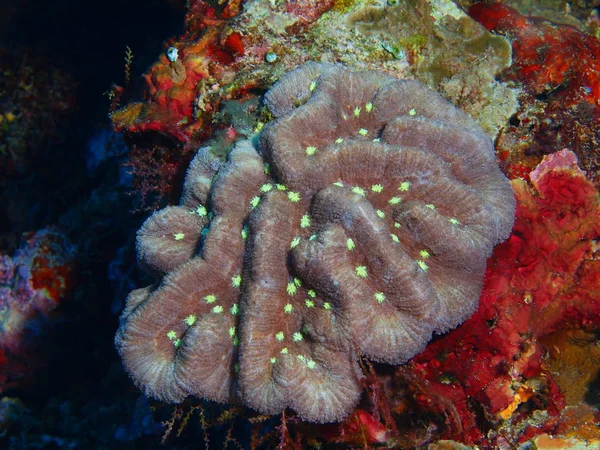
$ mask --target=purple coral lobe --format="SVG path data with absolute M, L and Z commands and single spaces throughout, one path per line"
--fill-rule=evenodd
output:
M 205 218 L 199 216 L 196 211 L 187 209 L 183 207 L 170 206 L 154 213 L 147 219 L 137 234 L 137 257 L 146 271 L 155 271 L 159 273 L 165 273 L 170 271 L 193 256 L 200 238 L 200 233 L 206 222 Z
M 470 117 L 418 82 L 400 80 L 378 72 L 353 72 L 340 65 L 309 63 L 283 76 L 267 93 L 264 101 L 277 118 L 263 130 L 256 150 L 249 140 L 239 143 L 222 166 L 211 161 L 206 150 L 199 151 L 188 172 L 182 205 L 156 213 L 161 225 L 137 234 L 140 263 L 168 273 L 157 287 L 132 292 L 115 343 L 134 381 L 150 396 L 175 403 L 190 394 L 222 402 L 240 402 L 264 413 L 277 413 L 288 407 L 308 421 L 329 422 L 340 420 L 350 413 L 360 399 L 362 374 L 357 356 L 394 364 L 405 362 L 425 347 L 433 332 L 443 332 L 461 323 L 474 312 L 481 290 L 486 261 L 495 245 L 507 237 L 513 224 L 515 201 L 509 184 L 496 165 L 491 142 Z M 210 211 L 205 219 L 176 217 L 180 209 L 203 207 Z

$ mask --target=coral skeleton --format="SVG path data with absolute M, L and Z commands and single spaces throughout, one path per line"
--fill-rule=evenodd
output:
M 381 72 L 353 72 L 341 65 L 308 63 L 283 76 L 265 95 L 265 104 L 277 118 L 265 126 L 256 144 L 240 140 L 222 164 L 209 148 L 200 149 L 188 171 L 181 203 L 153 214 L 138 233 L 138 255 L 142 266 L 163 277 L 157 285 L 133 291 L 128 298 L 115 343 L 133 380 L 147 395 L 169 402 L 179 402 L 191 395 L 222 402 L 238 402 L 270 415 L 291 407 L 302 419 L 317 422 L 337 422 L 352 412 L 362 394 L 360 358 L 400 365 L 424 349 L 432 334 L 445 332 L 466 320 L 476 310 L 488 258 L 496 244 L 507 238 L 513 225 L 515 202 L 510 184 L 496 164 L 492 142 L 470 117 L 418 82 L 397 79 Z

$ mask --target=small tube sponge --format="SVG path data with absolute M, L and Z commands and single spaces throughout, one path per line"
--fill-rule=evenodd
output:
M 132 379 L 149 395 L 173 403 L 192 395 L 223 402 L 240 402 L 269 415 L 290 407 L 304 419 L 317 422 L 341 421 L 359 401 L 362 375 L 357 356 L 393 364 L 403 363 L 423 349 L 434 333 L 449 330 L 468 318 L 477 306 L 487 259 L 495 245 L 508 236 L 514 220 L 515 202 L 510 185 L 495 163 L 492 143 L 471 118 L 419 82 L 400 80 L 379 72 L 353 72 L 340 65 L 309 63 L 282 77 L 265 95 L 265 102 L 277 118 L 265 127 L 256 149 L 249 140 L 238 143 L 222 166 L 213 162 L 205 149 L 199 152 L 188 173 L 182 205 L 157 212 L 137 235 L 141 263 L 166 274 L 158 286 L 134 291 L 129 298 L 115 342 Z

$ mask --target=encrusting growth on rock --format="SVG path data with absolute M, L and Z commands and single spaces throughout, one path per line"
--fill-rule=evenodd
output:
M 419 82 L 400 80 L 378 72 L 351 72 L 343 66 L 309 63 L 282 77 L 266 94 L 265 103 L 277 118 L 262 131 L 257 150 L 249 140 L 239 142 L 222 165 L 206 148 L 199 151 L 188 171 L 181 206 L 165 208 L 149 218 L 138 234 L 138 255 L 144 267 L 166 274 L 158 286 L 132 291 L 115 341 L 133 381 L 150 396 L 169 402 L 180 402 L 189 394 L 226 403 L 237 401 L 270 415 L 289 407 L 306 421 L 334 422 L 348 415 L 360 399 L 362 374 L 358 357 L 395 364 L 403 363 L 425 347 L 433 332 L 445 332 L 468 318 L 476 308 L 486 265 L 494 245 L 507 238 L 513 223 L 515 203 L 510 185 L 497 166 L 491 141 L 469 117 Z

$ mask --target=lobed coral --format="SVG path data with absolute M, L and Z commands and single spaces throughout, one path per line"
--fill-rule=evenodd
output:
M 494 245 L 506 238 L 513 224 L 515 203 L 510 185 L 495 163 L 492 143 L 471 118 L 416 81 L 399 80 L 379 72 L 352 72 L 341 66 L 309 63 L 286 75 L 266 93 L 265 103 L 277 118 L 261 133 L 257 151 L 249 140 L 238 143 L 224 164 L 206 148 L 199 152 L 188 171 L 181 203 L 153 214 L 138 233 L 138 255 L 142 265 L 159 274 L 167 273 L 159 285 L 133 291 L 129 296 L 115 343 L 134 382 L 152 397 L 177 403 L 190 394 L 222 402 L 239 401 L 268 415 L 290 407 L 307 421 L 333 422 L 351 413 L 362 391 L 360 357 L 395 364 L 403 363 L 425 347 L 433 332 L 444 332 L 468 318 L 477 306 L 487 259 Z

